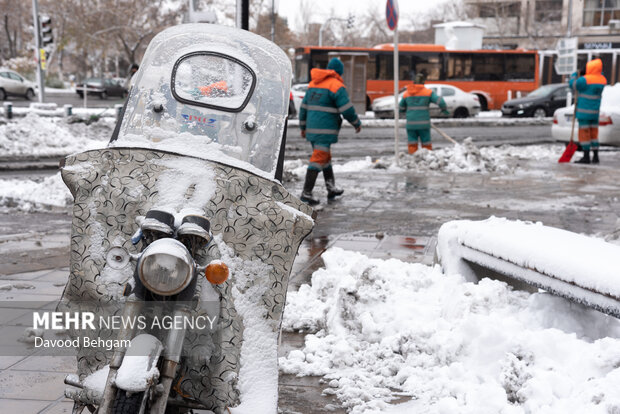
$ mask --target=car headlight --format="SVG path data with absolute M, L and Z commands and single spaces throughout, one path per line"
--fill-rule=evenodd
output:
M 170 296 L 179 293 L 189 285 L 192 279 L 194 271 L 194 262 L 191 255 L 185 246 L 180 242 L 174 239 L 168 238 L 164 238 L 152 242 L 143 252 L 138 262 L 138 276 L 147 289 L 159 295 Z
M 518 108 L 523 109 L 528 107 L 532 105 L 531 101 L 530 103 L 526 103 L 518 104 Z

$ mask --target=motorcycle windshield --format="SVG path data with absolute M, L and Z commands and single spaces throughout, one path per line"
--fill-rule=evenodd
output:
M 135 78 L 117 136 L 113 137 L 110 146 L 151 148 L 215 161 L 273 179 L 276 170 L 288 107 L 291 66 L 286 54 L 274 44 L 261 37 L 245 32 L 240 35 L 234 28 L 205 24 L 186 24 L 167 29 L 155 37 L 148 48 Z

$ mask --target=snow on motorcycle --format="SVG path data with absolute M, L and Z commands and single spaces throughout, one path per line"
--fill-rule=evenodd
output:
M 313 228 L 312 209 L 291 194 L 281 185 L 291 70 L 289 59 L 279 47 L 263 38 L 243 30 L 207 24 L 188 24 L 169 28 L 158 34 L 148 46 L 126 103 L 108 147 L 68 156 L 61 167 L 63 180 L 74 196 L 70 273 L 58 311 L 95 312 L 100 318 L 96 329 L 70 329 L 71 337 L 114 341 L 115 347 L 80 347 L 77 353 L 77 374 L 66 377 L 66 396 L 75 401 L 73 413 L 94 412 L 101 414 L 142 413 L 187 413 L 194 409 L 205 409 L 217 413 L 275 413 L 277 409 L 277 347 L 290 270 L 300 244 Z

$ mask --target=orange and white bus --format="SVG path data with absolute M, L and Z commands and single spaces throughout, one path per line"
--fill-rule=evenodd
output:
M 478 96 L 483 110 L 500 108 L 504 101 L 521 93 L 526 94 L 539 86 L 538 55 L 536 51 L 513 50 L 447 50 L 444 46 L 425 44 L 399 44 L 399 89 L 411 83 L 417 73 L 425 73 L 427 82 L 449 84 Z M 379 97 L 393 94 L 393 44 L 384 44 L 370 48 L 319 46 L 309 46 L 296 49 L 294 83 L 308 83 L 310 79 L 310 69 L 315 68 L 325 68 L 331 56 L 342 54 L 363 54 L 368 56 L 366 67 L 366 104 L 368 109 L 373 100 Z

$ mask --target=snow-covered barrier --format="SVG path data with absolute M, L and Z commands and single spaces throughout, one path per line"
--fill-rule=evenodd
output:
M 481 278 L 480 269 L 505 276 L 579 303 L 616 317 L 620 316 L 620 247 L 601 240 L 536 223 L 509 220 L 501 218 L 492 217 L 483 221 L 453 221 L 446 223 L 440 228 L 438 236 L 437 258 L 446 274 L 460 274 L 473 283 Z

